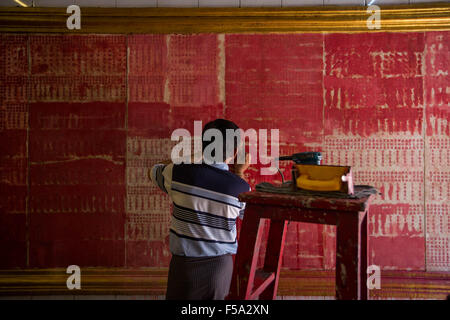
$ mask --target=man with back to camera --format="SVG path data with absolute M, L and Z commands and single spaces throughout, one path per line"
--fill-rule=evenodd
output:
M 212 154 L 214 160 L 208 159 L 208 155 L 203 153 L 202 164 L 174 164 L 170 162 L 153 166 L 148 172 L 150 180 L 163 191 L 169 195 L 173 203 L 173 209 L 169 237 L 169 244 L 172 255 L 170 263 L 166 296 L 166 300 L 222 300 L 228 295 L 233 269 L 232 255 L 237 252 L 236 227 L 236 218 L 243 218 L 245 203 L 241 203 L 237 198 L 239 194 L 250 190 L 250 186 L 243 178 L 243 173 L 249 167 L 250 158 L 248 153 L 245 158 L 245 164 L 233 164 L 231 173 L 229 164 L 237 158 L 238 151 L 242 144 L 241 137 L 237 134 L 237 139 L 232 141 L 225 140 L 227 128 L 239 133 L 239 127 L 232 122 L 224 119 L 217 119 L 206 124 L 202 130 L 203 152 L 211 142 L 205 141 L 205 132 L 210 129 L 215 129 L 219 131 L 224 139 L 223 148 L 223 157 L 219 158 Z

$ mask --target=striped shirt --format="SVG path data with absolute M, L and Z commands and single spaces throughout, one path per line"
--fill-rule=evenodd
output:
M 175 255 L 194 257 L 215 256 L 226 254 L 235 254 L 237 250 L 236 231 L 236 221 L 237 217 L 243 218 L 245 203 L 240 202 L 237 198 L 239 194 L 250 190 L 250 186 L 242 179 L 228 170 L 228 165 L 223 162 L 210 165 L 204 164 L 181 164 L 177 165 L 171 164 L 167 165 L 157 164 L 151 169 L 151 179 L 156 186 L 169 195 L 173 203 L 173 210 L 169 234 L 170 251 Z

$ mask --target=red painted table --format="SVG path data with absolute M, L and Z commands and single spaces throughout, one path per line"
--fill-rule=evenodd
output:
M 313 196 L 278 194 L 253 191 L 244 193 L 239 196 L 240 201 L 247 203 L 240 235 L 238 250 L 235 259 L 232 281 L 229 295 L 227 299 L 245 300 L 250 299 L 275 299 L 277 290 L 286 232 L 287 222 L 292 221 L 336 225 L 336 299 L 367 299 L 368 295 L 366 281 L 367 257 L 367 216 L 371 195 L 360 199 L 330 198 Z M 269 235 L 263 269 L 256 269 L 264 223 L 260 219 L 270 219 Z

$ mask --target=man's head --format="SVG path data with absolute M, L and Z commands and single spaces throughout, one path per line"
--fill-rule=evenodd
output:
M 239 127 L 234 122 L 223 119 L 217 119 L 206 124 L 205 125 L 202 132 L 202 145 L 203 155 L 207 160 L 211 156 L 217 162 L 227 162 L 235 156 L 241 144 L 241 135 Z M 211 149 L 213 145 L 222 147 L 222 154 L 215 155 L 215 149 Z M 219 131 L 223 141 L 216 141 Z

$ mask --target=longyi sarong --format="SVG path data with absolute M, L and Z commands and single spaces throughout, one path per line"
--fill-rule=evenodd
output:
M 222 300 L 228 295 L 230 286 L 233 268 L 233 262 L 231 254 L 211 257 L 189 257 L 173 255 L 170 263 L 166 297 L 167 300 Z

